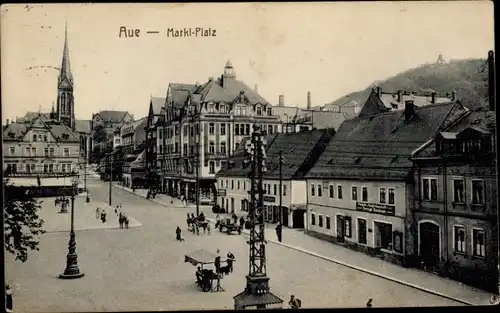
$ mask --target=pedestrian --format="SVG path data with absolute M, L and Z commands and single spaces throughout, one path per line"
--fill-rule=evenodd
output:
M 120 229 L 124 229 L 123 228 L 124 221 L 122 213 L 120 211 L 119 216 L 119 221 Z
M 220 272 L 220 266 L 221 258 L 219 253 L 220 253 L 219 249 L 217 249 L 217 255 L 215 259 L 214 264 L 216 271 L 217 274 L 221 273 Z
M 235 260 L 235 256 L 230 252 L 228 252 L 227 257 L 227 262 L 229 269 L 232 274 L 233 271 L 233 265 Z
M 129 220 L 128 215 L 125 214 L 124 220 L 125 224 L 125 228 L 128 229 L 129 227 Z
M 118 214 L 118 209 L 119 207 L 118 204 L 114 210 L 115 214 Z
M 181 230 L 179 226 L 177 226 L 176 231 L 176 240 L 181 241 L 183 241 L 183 238 L 181 236 Z
M 301 306 L 301 300 L 297 298 L 296 299 L 294 295 L 291 295 L 290 298 L 289 304 L 291 309 L 299 309 Z
M 98 206 L 96 209 L 96 219 L 99 219 L 100 215 L 100 209 Z
M 372 299 L 370 298 L 366 304 L 366 306 L 367 308 L 371 308 L 372 306 Z
M 7 283 L 5 287 L 6 289 L 6 308 L 6 312 L 12 312 L 13 308 L 13 302 L 11 286 L 8 284 Z
M 245 221 L 244 217 L 242 215 L 239 221 L 240 223 L 240 227 L 242 227 L 243 228 Z
M 280 222 L 278 222 L 278 224 L 275 229 L 276 231 L 277 237 L 279 242 L 282 242 L 282 226 Z
M 106 214 L 105 210 L 102 210 L 101 215 L 101 219 L 102 223 L 105 223 L 106 221 Z
M 207 223 L 207 230 L 209 236 L 210 234 L 211 230 L 210 226 L 211 228 L 210 223 Z

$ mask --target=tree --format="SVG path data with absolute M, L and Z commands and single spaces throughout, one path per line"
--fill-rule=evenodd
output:
M 46 232 L 43 229 L 44 220 L 39 217 L 38 212 L 41 208 L 42 202 L 27 192 L 19 188 L 9 184 L 8 180 L 4 180 L 4 190 L 5 194 L 4 201 L 4 231 L 5 249 L 9 252 L 16 256 L 16 260 L 24 262 L 28 259 L 28 251 L 32 250 L 39 251 L 39 236 Z

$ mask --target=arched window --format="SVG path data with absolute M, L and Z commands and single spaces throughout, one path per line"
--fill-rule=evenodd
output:
M 63 93 L 61 95 L 61 110 L 62 112 L 60 113 L 65 113 L 66 111 L 66 95 L 67 94 Z

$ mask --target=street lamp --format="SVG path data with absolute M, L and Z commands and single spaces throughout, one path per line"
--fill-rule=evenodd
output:
M 85 153 L 83 152 L 82 151 L 82 155 L 84 159 L 84 190 L 86 193 L 86 201 L 87 203 L 91 201 L 90 200 L 87 187 L 87 170 L 88 160 Z
M 77 176 L 74 176 L 72 181 L 71 192 L 71 223 L 70 238 L 68 247 L 69 251 L 67 255 L 67 259 L 66 266 L 64 273 L 59 275 L 59 278 L 64 279 L 75 279 L 84 276 L 84 273 L 78 268 L 78 264 L 76 250 L 76 245 L 74 227 L 74 206 L 75 196 L 78 191 L 78 180 Z
M 108 202 L 109 206 L 112 206 L 112 190 L 113 168 L 112 169 L 113 163 L 113 157 L 111 154 L 109 157 L 110 170 L 109 179 L 109 197 Z
M 196 159 L 195 163 L 196 169 L 196 189 L 195 193 L 196 199 L 196 215 L 198 218 L 199 214 L 199 180 L 200 180 L 199 176 L 200 156 L 200 136 L 198 133 L 195 138 L 196 138 Z M 197 131 L 200 131 L 200 127 L 199 130 Z

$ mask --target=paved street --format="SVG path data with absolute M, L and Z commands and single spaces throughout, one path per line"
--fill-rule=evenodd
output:
M 212 230 L 212 234 L 196 236 L 186 231 L 185 213 L 193 209 L 180 207 L 168 208 L 118 188 L 113 188 L 114 205 L 122 202 L 124 211 L 141 223 L 141 227 L 125 230 L 109 231 L 103 230 L 77 231 L 77 248 L 80 269 L 85 272 L 85 276 L 77 280 L 64 281 L 56 278 L 64 269 L 67 250 L 68 234 L 63 232 L 49 233 L 42 236 L 40 251 L 31 254 L 26 263 L 12 262 L 9 255 L 6 264 L 6 277 L 13 285 L 16 311 L 76 311 L 181 310 L 206 308 L 221 309 L 234 307 L 232 297 L 244 288 L 247 269 L 247 254 L 246 235 L 227 235 Z M 459 303 L 359 271 L 270 242 L 267 246 L 268 268 L 272 291 L 287 302 L 290 295 L 294 294 L 302 300 L 303 307 L 363 307 L 369 298 L 373 298 L 374 307 L 415 306 L 455 306 Z M 195 288 L 195 267 L 184 262 L 184 254 L 203 248 L 215 253 L 218 248 L 224 256 L 230 250 L 236 257 L 235 272 L 223 279 L 222 284 L 226 291 L 217 293 L 203 293 Z M 89 186 L 93 201 L 106 202 L 107 190 L 99 180 L 90 179 Z M 184 243 L 175 241 L 175 228 L 178 224 L 183 230 Z

